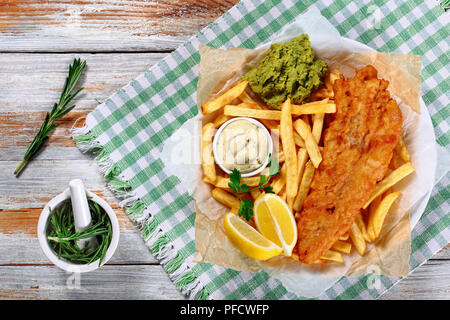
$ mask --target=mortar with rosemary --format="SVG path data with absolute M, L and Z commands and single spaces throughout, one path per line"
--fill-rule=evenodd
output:
M 119 227 L 117 218 L 114 212 L 108 203 L 93 193 L 87 190 L 86 191 L 92 221 L 90 225 L 82 231 L 76 232 L 74 218 L 70 195 L 70 189 L 68 188 L 62 193 L 50 201 L 44 208 L 40 216 L 38 224 L 38 237 L 41 247 L 48 258 L 57 266 L 69 272 L 85 272 L 94 270 L 105 264 L 112 256 L 117 247 L 119 239 Z M 80 240 L 85 239 L 93 238 L 94 236 L 96 245 L 92 246 L 87 241 L 85 245 L 79 247 Z
M 80 232 L 75 231 L 75 226 L 72 206 L 70 200 L 65 200 L 60 207 L 51 211 L 50 223 L 48 225 L 48 234 L 47 238 L 50 245 L 57 254 L 59 258 L 63 258 L 74 263 L 84 263 L 89 264 L 97 260 L 100 266 L 104 258 L 112 238 L 112 231 L 111 222 L 104 209 L 100 207 L 97 203 L 88 198 L 88 202 L 92 220 L 92 224 L 84 230 Z M 95 237 L 98 244 L 96 247 L 91 247 L 87 242 L 85 246 L 81 247 L 77 243 L 78 240 L 91 238 Z

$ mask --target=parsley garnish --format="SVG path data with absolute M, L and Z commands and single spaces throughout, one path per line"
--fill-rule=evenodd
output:
M 260 180 L 257 186 L 252 188 L 245 184 L 241 184 L 241 173 L 238 169 L 233 169 L 230 175 L 230 181 L 228 185 L 234 192 L 234 195 L 241 201 L 239 210 L 238 215 L 249 221 L 253 215 L 253 201 L 250 199 L 244 199 L 241 197 L 245 194 L 255 190 L 261 190 L 267 193 L 274 193 L 272 186 L 269 186 L 268 184 L 273 176 L 278 175 L 280 169 L 278 161 L 275 157 L 273 160 L 269 154 L 269 176 L 261 175 Z

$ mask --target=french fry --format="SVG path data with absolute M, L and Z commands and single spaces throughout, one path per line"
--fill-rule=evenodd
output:
M 413 172 L 414 172 L 414 167 L 413 167 L 410 162 L 404 164 L 395 170 L 390 173 L 381 181 L 377 184 L 375 189 L 373 193 L 370 198 L 363 207 L 363 209 L 366 209 L 374 199 L 401 180 Z
M 350 237 L 358 253 L 362 256 L 364 255 L 366 247 L 366 243 L 363 236 L 356 223 L 355 223 L 351 226 L 350 231 Z
M 349 236 L 349 233 L 348 232 L 344 234 L 344 235 L 339 237 L 339 240 L 345 241 L 348 240 Z
M 332 85 L 330 77 L 331 73 L 330 73 L 325 77 L 324 82 L 324 84 L 327 90 L 329 91 L 333 91 Z
M 398 191 L 387 194 L 381 201 L 377 207 L 374 211 L 369 217 L 368 226 L 373 230 L 373 234 L 376 240 L 380 233 L 383 223 L 388 212 L 394 202 L 398 197 L 400 195 L 400 191 Z
M 227 116 L 222 113 L 215 118 L 213 122 L 215 128 L 217 128 L 221 126 L 222 124 L 231 119 L 231 117 L 229 116 Z
M 286 184 L 286 180 L 287 166 L 285 162 L 281 167 L 279 176 L 274 179 L 271 185 L 275 194 L 279 194 L 283 188 Z
M 293 208 L 295 211 L 299 211 L 302 209 L 304 201 L 309 191 L 309 189 L 312 179 L 313 178 L 315 169 L 313 165 L 310 161 L 308 161 L 305 167 L 303 175 L 300 184 L 298 193 L 294 201 Z
M 381 201 L 382 196 L 379 196 L 373 200 L 368 209 L 368 221 L 370 218 L 370 216 L 374 215 L 374 213 L 379 205 Z M 373 229 L 373 225 L 368 223 L 367 226 L 367 233 L 370 240 L 370 242 L 376 241 L 375 240 L 376 238 L 375 233 Z
M 335 69 L 334 71 L 329 74 L 329 77 L 331 85 L 333 85 L 336 80 L 340 78 L 341 74 L 339 71 L 340 70 Z
M 287 166 L 286 175 L 286 194 L 288 198 L 293 198 L 296 196 L 298 187 L 297 180 L 298 169 L 297 168 L 297 158 L 296 149 L 293 136 L 293 128 L 291 110 L 291 105 L 289 97 L 283 104 L 281 113 L 280 126 L 280 130 L 281 140 L 285 157 L 285 165 Z
M 287 201 L 286 192 L 286 188 L 284 187 L 279 194 L 280 198 L 284 199 L 282 200 L 286 202 Z
M 231 105 L 226 105 L 224 108 L 224 114 L 229 116 L 238 117 L 247 117 L 261 119 L 271 120 L 275 120 L 279 121 L 281 118 L 281 112 L 276 110 L 270 110 L 254 109 L 242 107 Z
M 395 152 L 394 152 L 388 167 L 390 169 L 393 171 L 400 167 L 403 163 L 403 160 L 402 160 L 400 155 Z
M 260 122 L 270 130 L 279 130 L 279 124 L 275 121 L 269 120 L 259 119 Z
M 244 90 L 239 97 L 239 98 L 242 102 L 254 104 L 259 104 Z
M 324 119 L 325 114 L 317 114 L 313 115 L 313 123 L 312 134 L 317 144 L 319 144 L 321 137 L 323 127 Z
M 240 205 L 240 200 L 236 198 L 232 195 L 220 188 L 214 188 L 211 192 L 212 197 L 218 201 L 219 202 L 230 208 L 235 208 L 239 209 Z
M 294 123 L 294 127 L 299 134 L 305 142 L 306 148 L 308 152 L 310 159 L 316 169 L 322 160 L 322 156 L 316 141 L 306 123 L 301 119 L 297 119 Z
M 333 244 L 332 249 L 339 251 L 343 253 L 348 254 L 351 252 L 351 243 L 343 241 L 338 240 Z
M 304 141 L 297 132 L 294 131 L 293 133 L 294 141 L 297 146 L 301 148 L 306 148 L 306 145 Z
M 292 114 L 295 115 L 315 114 L 334 113 L 336 112 L 336 105 L 333 103 L 323 103 L 320 101 L 316 102 L 312 102 L 307 104 L 299 105 L 292 105 Z
M 250 193 L 253 200 L 255 201 L 262 193 L 260 190 L 256 189 L 254 191 L 253 189 Z
M 340 262 L 338 263 L 343 263 L 344 261 L 341 254 L 338 252 L 330 250 L 328 250 L 320 259 L 331 261 Z
M 330 98 L 331 100 L 334 96 L 334 91 L 329 89 L 329 88 L 324 87 L 316 91 L 311 94 L 310 99 L 314 100 L 319 99 Z
M 280 164 L 284 162 L 285 160 L 284 153 L 283 151 L 279 151 L 278 154 L 278 161 Z
M 306 164 L 308 160 L 308 154 L 306 149 L 304 148 L 299 148 L 297 155 L 297 168 L 298 166 L 297 184 L 300 184 L 301 180 L 303 176 Z
M 271 120 L 275 120 L 279 121 L 281 118 L 281 111 L 275 110 L 258 109 L 254 108 L 248 108 L 249 104 L 241 105 L 234 106 L 236 105 L 225 105 L 224 111 L 225 115 L 231 116 L 242 117 L 249 117 L 253 118 Z M 325 104 L 321 103 L 315 103 L 315 105 L 305 106 L 307 105 L 295 105 L 295 109 L 292 109 L 291 115 L 296 115 L 319 114 L 322 113 L 336 113 L 336 107 L 334 103 L 329 103 Z M 251 105 L 254 107 L 256 105 Z
M 237 107 L 243 108 L 256 109 L 261 109 L 259 108 L 258 108 L 258 104 L 255 103 L 243 102 L 239 104 L 238 103 Z
M 367 242 L 371 242 L 371 239 L 368 234 L 363 218 L 361 213 L 359 213 L 356 218 L 355 221 L 355 222 L 362 234 L 365 241 Z
M 243 81 L 233 87 L 212 101 L 209 102 L 202 105 L 202 110 L 203 114 L 209 114 L 221 108 L 230 103 L 235 99 L 241 95 L 242 93 L 246 88 L 248 84 L 248 81 Z
M 336 69 L 334 71 L 329 73 L 325 78 L 324 82 L 328 92 L 334 93 L 333 88 L 334 87 L 332 87 L 335 81 L 340 78 L 341 73 Z
M 286 200 L 284 200 L 287 204 L 291 212 L 293 212 L 293 207 L 294 197 L 288 197 L 286 194 Z
M 225 177 L 221 176 L 215 176 L 217 177 L 213 180 L 212 180 L 205 176 L 203 179 L 203 181 L 211 184 L 218 188 L 231 190 L 229 189 L 228 183 L 230 182 L 230 178 Z M 258 186 L 260 180 L 260 176 L 255 176 L 251 177 L 245 177 L 241 178 L 241 182 L 242 184 L 246 184 L 251 187 Z
M 261 123 L 263 123 L 268 129 L 273 130 L 279 130 L 279 122 L 274 120 L 271 120 L 259 119 Z M 263 108 L 257 104 L 253 104 L 251 108 L 255 109 L 262 110 Z
M 314 260 L 313 264 L 326 264 L 327 262 L 327 261 L 323 259 L 319 259 L 315 261 Z M 297 260 L 299 260 L 298 257 Z
M 318 105 L 316 104 L 326 104 L 330 101 L 328 100 L 330 99 L 326 98 L 321 100 L 305 103 L 304 103 L 300 105 L 295 105 L 297 106 L 303 106 L 307 108 L 312 108 L 316 106 Z M 295 104 L 293 104 L 294 107 Z
M 400 137 L 400 138 L 394 150 L 395 150 L 395 153 L 399 155 L 401 159 L 405 161 L 406 162 L 410 162 L 411 158 L 409 151 L 402 137 Z
M 311 130 L 312 132 L 310 123 L 310 119 L 309 115 L 301 115 L 300 118 L 304 121 L 307 126 L 310 132 Z
M 212 148 L 212 139 L 215 132 L 215 128 L 213 123 L 209 122 L 203 126 L 202 131 L 201 145 L 202 155 L 202 167 L 204 175 L 210 180 L 213 181 L 216 179 L 216 173 L 213 153 Z

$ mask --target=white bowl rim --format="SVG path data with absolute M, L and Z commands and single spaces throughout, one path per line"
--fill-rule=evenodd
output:
M 89 264 L 77 264 L 69 262 L 65 260 L 59 259 L 50 246 L 47 240 L 46 230 L 47 228 L 47 222 L 50 216 L 50 209 L 53 209 L 65 200 L 70 198 L 70 189 L 68 188 L 48 202 L 43 209 L 40 215 L 37 228 L 37 233 L 39 242 L 42 249 L 47 258 L 58 267 L 68 272 L 75 273 L 81 273 L 95 270 L 104 265 L 112 257 L 118 246 L 120 231 L 118 220 L 111 206 L 104 200 L 95 194 L 88 190 L 86 190 L 86 194 L 102 207 L 108 215 L 111 222 L 112 232 L 112 239 L 105 256 L 100 266 L 99 265 L 99 259 Z
M 240 177 L 248 177 L 256 175 L 261 172 L 267 167 L 269 160 L 269 155 L 273 153 L 273 143 L 272 138 L 269 132 L 265 126 L 260 122 L 254 118 L 246 117 L 236 117 L 227 121 L 221 125 L 215 134 L 213 141 L 213 151 L 214 159 L 217 165 L 226 173 L 231 174 L 232 171 L 224 167 L 218 158 L 217 153 L 217 148 L 218 138 L 225 127 L 232 122 L 239 120 L 246 120 L 258 126 L 264 131 L 267 136 L 269 145 L 268 151 L 268 155 L 266 159 L 262 165 L 253 171 L 246 173 L 242 173 Z

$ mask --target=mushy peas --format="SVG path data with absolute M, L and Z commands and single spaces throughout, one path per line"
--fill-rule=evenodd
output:
M 314 91 L 321 85 L 328 71 L 327 62 L 315 58 L 314 52 L 311 46 L 308 35 L 303 34 L 284 44 L 273 44 L 268 51 L 267 55 L 262 59 L 258 67 L 251 70 L 244 75 L 241 79 L 249 81 L 251 89 L 263 99 L 271 109 L 280 109 L 280 105 L 289 97 L 293 103 L 300 104 Z
M 241 119 L 232 122 L 226 125 L 218 137 L 217 150 L 217 154 L 223 167 L 227 168 L 229 170 L 237 169 L 242 173 L 252 172 L 262 166 L 268 157 L 269 147 L 268 135 L 263 130 L 255 124 L 245 119 Z

